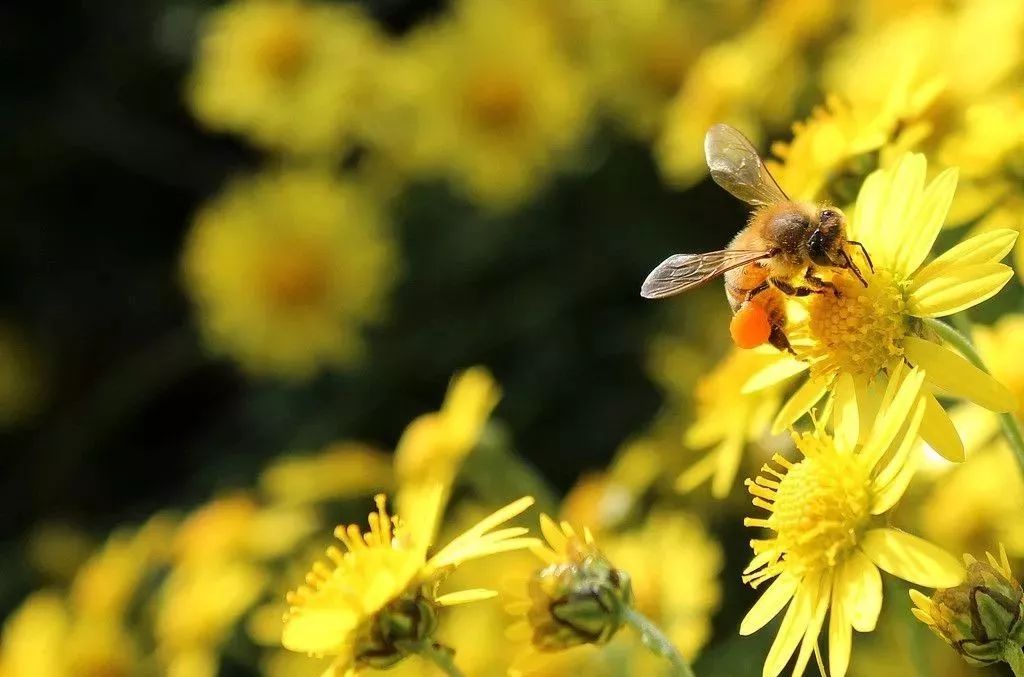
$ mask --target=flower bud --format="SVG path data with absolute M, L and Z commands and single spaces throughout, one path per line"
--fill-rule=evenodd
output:
M 931 627 L 936 634 L 955 649 L 968 664 L 982 666 L 1001 661 L 1012 651 L 1019 653 L 1024 643 L 1024 592 L 1011 571 L 1005 550 L 1000 544 L 1000 560 L 986 553 L 986 561 L 979 561 L 968 555 L 964 557 L 968 575 L 958 587 L 936 591 L 930 598 L 913 589 L 910 594 L 915 606 L 912 610 L 917 618 Z
M 413 653 L 417 653 L 423 642 L 430 641 L 438 625 L 437 614 L 433 604 L 422 593 L 399 598 L 393 601 L 371 619 L 369 624 L 360 635 L 355 648 L 356 664 L 377 669 L 388 669 Z
M 604 644 L 611 640 L 624 623 L 625 611 L 633 602 L 633 595 L 629 574 L 617 569 L 591 544 L 573 539 L 567 544 L 567 560 L 551 564 L 535 573 L 529 581 L 530 608 L 525 615 L 533 631 L 532 642 L 535 648 L 541 651 L 558 651 L 584 644 Z

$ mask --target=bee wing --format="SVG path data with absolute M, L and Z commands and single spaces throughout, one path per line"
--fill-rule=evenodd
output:
M 751 263 L 771 256 L 771 252 L 764 250 L 740 250 L 729 249 L 699 254 L 677 254 L 669 257 L 660 264 L 648 275 L 641 288 L 641 296 L 650 299 L 664 298 L 701 285 L 731 269 Z
M 756 206 L 772 204 L 789 199 L 779 186 L 748 139 L 740 132 L 731 126 L 719 123 L 712 126 L 707 132 L 704 145 L 707 165 L 715 182 L 738 199 Z

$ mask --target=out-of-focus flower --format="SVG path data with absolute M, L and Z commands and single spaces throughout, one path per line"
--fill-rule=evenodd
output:
M 82 565 L 94 551 L 96 543 L 88 534 L 72 525 L 60 522 L 45 522 L 34 528 L 29 538 L 26 549 L 27 559 L 33 568 L 43 574 L 46 579 L 62 583 L 70 581 Z
M 887 378 L 905 361 L 923 370 L 931 387 L 995 411 L 1007 411 L 1014 406 L 1012 395 L 1002 384 L 941 343 L 920 319 L 946 316 L 971 307 L 995 295 L 1012 277 L 1012 269 L 999 262 L 1012 247 L 1018 233 L 1009 230 L 991 231 L 966 240 L 930 262 L 924 263 L 942 226 L 955 189 L 956 171 L 948 168 L 925 186 L 926 162 L 923 155 L 906 153 L 892 168 L 875 171 L 864 181 L 848 231 L 849 238 L 863 243 L 873 260 L 873 271 L 864 263 L 861 267 L 869 286 L 864 287 L 849 274 L 836 274 L 832 279 L 840 294 L 816 294 L 806 305 L 806 317 L 791 323 L 789 334 L 800 362 L 805 366 L 810 376 L 780 409 L 772 428 L 779 432 L 802 416 L 828 392 L 832 392 L 836 410 L 844 416 L 870 421 L 874 417 Z M 964 459 L 964 446 L 948 415 L 932 394 L 928 393 L 925 417 L 920 431 L 925 440 L 945 458 L 956 461 Z M 794 359 L 781 355 L 779 365 L 768 365 L 765 373 L 753 376 L 763 387 L 775 381 L 772 375 L 788 378 L 793 375 Z
M 487 421 L 501 396 L 500 388 L 488 371 L 482 367 L 474 367 L 454 376 L 440 411 L 422 415 L 408 425 L 397 445 L 394 461 L 395 471 L 399 482 L 404 486 L 427 484 L 438 484 L 449 487 L 464 460 L 477 444 Z
M 328 674 L 347 674 L 363 667 L 387 668 L 398 663 L 411 654 L 448 649 L 434 646 L 438 611 L 444 607 L 488 598 L 496 594 L 489 590 L 473 589 L 439 595 L 438 588 L 447 571 L 465 562 L 499 553 L 531 546 L 537 540 L 525 537 L 526 528 L 497 528 L 533 504 L 532 498 L 524 498 L 505 506 L 451 541 L 432 556 L 427 555 L 443 511 L 444 488 L 435 484 L 407 497 L 408 514 L 403 522 L 387 513 L 383 496 L 378 496 L 378 511 L 369 516 L 370 532 L 363 534 L 356 525 L 336 529 L 335 536 L 345 544 L 345 552 L 333 547 L 326 552 L 335 568 L 317 562 L 307 577 L 307 584 L 288 595 L 289 606 L 282 638 L 284 647 L 294 651 L 335 658 Z
M 652 513 L 641 528 L 621 534 L 605 536 L 602 548 L 618 568 L 630 572 L 636 608 L 661 627 L 687 660 L 693 660 L 712 635 L 710 619 L 720 603 L 721 589 L 718 578 L 723 562 L 721 547 L 709 537 L 700 521 L 694 516 L 666 511 Z M 658 668 L 652 663 L 648 669 L 635 668 L 632 674 L 653 674 Z M 639 661 L 653 660 L 654 656 L 645 651 L 636 655 Z
M 0 640 L 0 675 L 7 677 L 39 676 L 44 677 L 80 677 L 84 675 L 100 675 L 112 677 L 128 677 L 139 674 L 142 669 L 139 648 L 118 619 L 101 616 L 82 618 L 75 617 L 56 592 L 42 591 L 33 594 L 6 620 Z
M 1009 448 L 1001 441 L 971 453 L 965 462 L 954 467 L 935 481 L 934 485 L 923 498 L 918 509 L 922 534 L 930 540 L 954 552 L 980 551 L 996 542 L 1003 542 L 1014 556 L 1024 555 L 1024 486 L 1019 473 L 1013 471 L 1015 461 Z
M 299 0 L 235 0 L 210 12 L 203 26 L 195 68 L 187 95 L 197 119 L 214 130 L 243 133 L 262 146 L 298 153 L 322 153 L 341 150 L 345 141 L 360 129 L 375 97 L 376 75 L 384 43 L 372 21 L 354 6 L 343 6 Z
M 1000 545 L 999 560 L 986 552 L 986 561 L 978 561 L 969 554 L 964 555 L 967 572 L 966 579 L 956 587 L 936 591 L 930 598 L 916 590 L 910 590 L 910 596 L 916 606 L 911 610 L 917 618 L 928 626 L 970 665 L 983 666 L 1002 661 L 1008 662 L 1017 675 L 1024 666 L 1024 591 L 1012 573 L 1005 549 Z
M 835 3 L 825 0 L 802 2 L 794 0 L 776 0 L 766 4 L 752 25 L 742 32 L 704 50 L 689 71 L 667 113 L 663 131 L 656 147 L 659 163 L 667 181 L 680 186 L 689 186 L 707 175 L 702 140 L 708 128 L 717 122 L 727 122 L 747 134 L 756 146 L 762 141 L 762 121 L 778 125 L 786 123 L 792 113 L 797 93 L 804 84 L 807 68 L 800 49 L 816 36 L 827 33 L 837 16 Z
M 530 637 L 530 649 L 521 661 L 528 664 L 534 652 L 557 652 L 584 645 L 605 645 L 611 640 L 626 621 L 625 612 L 634 602 L 630 575 L 615 567 L 598 549 L 588 528 L 579 536 L 567 522 L 557 523 L 546 515 L 541 515 L 541 528 L 547 543 L 533 548 L 534 552 L 546 565 L 532 574 L 527 583 L 528 599 L 509 603 L 506 610 L 522 618 L 509 629 L 511 637 Z
M 185 283 L 195 303 L 206 343 L 214 351 L 232 356 L 250 372 L 302 379 L 327 366 L 353 362 L 362 351 L 361 330 L 380 316 L 395 275 L 395 254 L 389 231 L 376 204 L 355 186 L 341 182 L 319 170 L 284 170 L 236 181 L 198 213 L 183 253 L 182 265 Z
M 752 540 L 755 556 L 744 572 L 744 581 L 756 586 L 775 578 L 743 620 L 740 631 L 744 636 L 759 630 L 789 604 L 778 634 L 764 663 L 764 676 L 777 676 L 800 646 L 794 674 L 802 674 L 817 643 L 826 613 L 831 612 L 828 639 L 829 674 L 844 677 L 850 660 L 852 629 L 864 632 L 873 630 L 883 601 L 879 568 L 921 586 L 948 587 L 959 583 L 964 573 L 957 560 L 929 542 L 888 526 L 873 526 L 873 518 L 889 511 L 902 496 L 920 460 L 921 450 L 916 438 L 928 404 L 921 396 L 924 373 L 914 368 L 903 378 L 895 374 L 879 409 L 880 414 L 861 445 L 857 419 L 837 417 L 835 436 L 830 436 L 819 421 L 812 432 L 793 435 L 804 458 L 794 463 L 777 454 L 756 479 L 746 481 L 755 506 L 770 512 L 766 518 L 746 518 L 745 525 L 774 531 L 771 538 Z
M 44 376 L 39 357 L 20 330 L 4 322 L 0 322 L 0 428 L 16 425 L 31 417 L 39 409 L 44 397 Z
M 791 377 L 800 366 L 779 362 L 775 356 L 747 350 L 733 349 L 713 370 L 699 380 L 695 390 L 696 404 L 694 421 L 685 432 L 683 444 L 692 449 L 712 449 L 677 477 L 676 488 L 681 491 L 688 491 L 710 480 L 713 495 L 718 498 L 726 496 L 734 483 L 745 445 L 764 438 L 781 404 L 785 380 L 783 376 L 787 366 Z M 773 383 L 763 388 L 751 380 L 755 375 L 764 374 L 768 365 L 781 366 L 782 372 L 773 371 Z
M 334 443 L 315 455 L 290 455 L 274 461 L 260 475 L 260 485 L 263 491 L 272 501 L 282 504 L 304 504 L 371 494 L 391 486 L 394 476 L 390 456 L 370 446 L 352 442 Z
M 564 163 L 589 130 L 591 95 L 584 75 L 560 48 L 552 32 L 532 5 L 522 1 L 458 0 L 449 17 L 423 27 L 407 39 L 401 58 L 390 66 L 387 85 L 400 112 L 380 117 L 375 139 L 415 172 L 446 177 L 479 203 L 500 208 L 519 204 L 542 186 L 558 164 Z

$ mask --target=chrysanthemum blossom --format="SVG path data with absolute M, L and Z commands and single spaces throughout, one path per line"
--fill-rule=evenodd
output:
M 839 293 L 814 295 L 804 307 L 804 317 L 791 323 L 789 332 L 797 357 L 784 356 L 748 381 L 743 391 L 751 392 L 806 371 L 809 377 L 783 405 L 772 427 L 779 433 L 810 410 L 827 392 L 832 394 L 837 411 L 870 422 L 878 410 L 878 399 L 896 366 L 906 362 L 924 371 L 928 389 L 921 436 L 937 451 L 949 460 L 963 460 L 963 441 L 932 391 L 973 402 L 993 411 L 1004 412 L 1014 407 L 1012 394 L 995 379 L 943 344 L 923 320 L 947 316 L 974 306 L 996 295 L 1013 275 L 1011 268 L 999 262 L 1013 247 L 1018 233 L 1011 230 L 994 230 L 969 238 L 931 261 L 925 263 L 946 216 L 956 187 L 957 170 L 948 168 L 926 184 L 927 165 L 923 154 L 904 154 L 891 168 L 875 171 L 863 182 L 848 230 L 849 239 L 863 243 L 872 258 L 873 270 L 864 262 L 861 267 L 868 284 L 866 288 L 850 275 L 837 274 L 833 280 Z
M 764 677 L 778 676 L 799 647 L 794 675 L 803 673 L 829 613 L 828 642 L 829 673 L 834 677 L 844 677 L 849 666 L 853 628 L 863 633 L 874 629 L 883 599 L 879 568 L 920 586 L 947 587 L 958 584 L 965 573 L 956 559 L 930 542 L 877 522 L 902 496 L 923 454 L 916 437 L 929 405 L 922 395 L 923 371 L 915 369 L 896 372 L 882 398 L 879 417 L 861 442 L 857 419 L 835 412 L 834 434 L 827 433 L 819 421 L 812 432 L 793 435 L 803 458 L 792 462 L 777 454 L 756 479 L 746 481 L 755 506 L 768 511 L 767 517 L 747 518 L 744 524 L 773 531 L 772 536 L 751 541 L 755 556 L 744 572 L 744 581 L 755 587 L 774 579 L 740 624 L 744 636 L 757 631 L 789 605 L 779 631 L 763 666 Z
M 407 496 L 407 520 L 401 520 L 388 514 L 383 496 L 377 496 L 378 511 L 369 516 L 370 531 L 364 534 L 357 525 L 339 526 L 334 532 L 346 549 L 331 547 L 326 552 L 334 567 L 315 562 L 305 584 L 287 596 L 289 608 L 281 640 L 285 648 L 317 656 L 334 656 L 328 675 L 350 675 L 364 667 L 390 667 L 429 643 L 436 646 L 433 637 L 438 611 L 444 607 L 490 598 L 497 593 L 477 588 L 439 595 L 438 589 L 446 574 L 462 563 L 494 554 L 533 546 L 537 541 L 524 535 L 529 531 L 520 527 L 497 528 L 532 505 L 533 499 L 525 496 L 485 518 L 432 555 L 427 555 L 443 509 L 443 487 L 434 485 Z

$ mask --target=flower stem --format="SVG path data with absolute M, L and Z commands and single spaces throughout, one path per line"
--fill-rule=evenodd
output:
M 1004 655 L 1004 660 L 1009 665 L 1012 672 L 1015 677 L 1024 677 L 1024 653 L 1020 647 L 1013 646 L 1008 648 Z
M 692 669 L 687 663 L 678 650 L 657 626 L 650 620 L 628 605 L 625 609 L 625 621 L 636 630 L 645 646 L 658 656 L 667 659 L 673 668 L 671 674 L 675 677 L 695 677 Z
M 968 336 L 946 323 L 932 318 L 925 318 L 924 322 L 943 339 L 963 354 L 973 365 L 990 374 L 982 359 Z M 1024 472 L 1024 436 L 1020 424 L 1011 412 L 999 413 L 1001 426 L 1007 441 L 1014 453 L 1023 474 Z M 969 332 L 969 325 L 963 329 Z
M 429 641 L 425 641 L 417 646 L 419 654 L 433 663 L 450 677 L 463 677 L 462 673 L 455 664 L 453 658 L 454 655 L 452 651 L 442 646 L 433 643 Z

